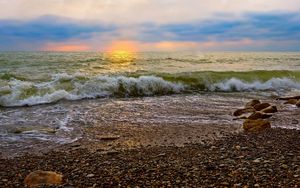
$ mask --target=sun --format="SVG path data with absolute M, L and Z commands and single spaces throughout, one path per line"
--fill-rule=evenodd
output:
M 137 48 L 135 43 L 131 41 L 115 41 L 111 43 L 107 49 L 107 52 L 109 57 L 108 59 L 113 62 L 132 62 L 136 57 Z
M 137 52 L 137 46 L 135 42 L 131 41 L 114 41 L 108 46 L 107 51 L 112 53 L 116 52 L 114 53 L 122 53 L 126 52 L 131 53 Z

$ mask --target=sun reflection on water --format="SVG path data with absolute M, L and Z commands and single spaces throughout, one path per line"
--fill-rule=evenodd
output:
M 109 70 L 113 72 L 124 72 L 122 71 L 128 72 L 133 71 L 136 69 L 136 65 L 137 53 L 135 52 L 125 51 L 121 50 L 123 51 L 116 51 L 108 52 L 104 54 L 105 59 L 107 68 L 106 70 Z
M 137 57 L 136 53 L 127 51 L 113 51 L 115 52 L 110 52 L 106 55 L 108 55 L 107 59 L 111 62 L 116 63 L 129 63 L 129 64 L 133 62 Z

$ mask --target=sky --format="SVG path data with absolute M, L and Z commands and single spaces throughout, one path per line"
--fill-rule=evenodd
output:
M 139 51 L 184 51 L 188 50 L 207 51 L 300 51 L 300 0 L 295 0 L 0 0 L 0 51 L 111 51 L 116 50 Z

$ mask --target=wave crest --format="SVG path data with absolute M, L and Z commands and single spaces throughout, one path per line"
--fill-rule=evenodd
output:
M 256 80 L 248 81 L 234 77 L 230 78 L 223 78 L 220 80 L 211 79 L 210 77 L 200 76 L 190 78 L 187 76 L 182 76 L 178 77 L 177 75 L 162 77 L 156 76 L 145 76 L 145 75 L 136 77 L 116 76 L 99 76 L 89 77 L 78 74 L 74 75 L 62 74 L 58 74 L 53 76 L 51 80 L 47 82 L 33 82 L 14 79 L 7 81 L 8 84 L 3 87 L 0 86 L 0 106 L 18 106 L 43 104 L 50 103 L 65 99 L 66 100 L 78 100 L 87 98 L 110 97 L 129 97 L 148 96 L 163 95 L 183 93 L 189 93 L 193 91 L 220 92 L 232 92 L 236 91 L 240 92 L 247 91 L 288 91 L 292 89 L 300 90 L 300 83 L 292 78 L 272 78 L 265 81 L 260 81 Z
M 212 85 L 207 88 L 211 91 L 252 91 L 256 90 L 261 91 L 273 90 L 274 91 L 295 89 L 300 90 L 300 84 L 290 79 L 286 78 L 273 78 L 265 82 L 258 81 L 248 82 L 243 81 L 236 78 L 231 78 L 231 79 L 220 82 Z
M 0 96 L 0 105 L 5 106 L 15 106 L 34 105 L 55 102 L 63 99 L 70 100 L 77 100 L 87 98 L 108 97 L 112 96 L 119 97 L 144 96 L 161 95 L 179 93 L 184 90 L 184 85 L 172 83 L 159 77 L 151 76 L 141 76 L 137 78 L 121 76 L 114 77 L 108 76 L 101 76 L 90 78 L 85 78 L 81 76 L 77 76 L 73 77 L 65 74 L 55 75 L 51 82 L 38 83 L 38 84 L 30 82 L 17 80 L 12 80 L 9 82 L 10 92 L 8 92 L 4 95 Z

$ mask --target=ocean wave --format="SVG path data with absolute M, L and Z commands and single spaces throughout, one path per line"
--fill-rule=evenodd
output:
M 54 75 L 52 81 L 40 83 L 36 83 L 12 79 L 9 83 L 9 92 L 7 86 L 2 88 L 4 94 L 0 95 L 0 106 L 20 106 L 50 103 L 65 99 L 66 100 L 77 100 L 87 98 L 110 97 L 120 97 L 143 96 L 163 95 L 170 94 L 179 93 L 184 90 L 185 86 L 179 83 L 172 83 L 159 77 L 151 76 L 141 76 L 137 78 L 132 77 L 118 76 L 114 77 L 110 76 L 98 76 L 90 78 L 79 76 L 73 76 L 65 74 L 61 74 L 57 75 Z
M 77 74 L 73 75 L 63 74 L 52 75 L 52 79 L 46 82 L 35 82 L 13 79 L 10 80 L 6 86 L 0 87 L 0 106 L 7 106 L 5 107 L 32 105 L 51 103 L 61 100 L 74 100 L 110 97 L 129 97 L 150 96 L 188 93 L 197 91 L 216 92 L 233 92 L 256 91 L 278 91 L 295 89 L 300 91 L 300 85 L 299 81 L 289 77 L 276 77 L 265 80 L 246 80 L 234 77 L 228 78 L 228 76 L 215 78 L 213 79 L 205 74 L 188 76 L 188 75 L 166 75 L 156 76 L 152 75 L 134 76 L 88 76 Z
M 209 90 L 212 91 L 255 91 L 255 90 L 259 91 L 263 91 L 272 90 L 272 91 L 285 90 L 295 89 L 300 90 L 300 83 L 299 83 L 288 78 L 273 78 L 265 82 L 258 81 L 248 82 L 243 81 L 236 78 L 232 78 L 215 84 L 209 86 Z

